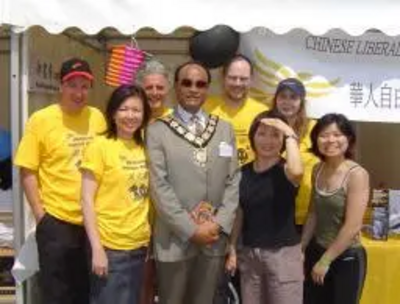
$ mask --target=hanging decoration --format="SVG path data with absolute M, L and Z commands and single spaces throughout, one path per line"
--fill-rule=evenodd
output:
M 116 87 L 123 84 L 133 84 L 137 73 L 141 66 L 144 62 L 147 56 L 152 56 L 139 48 L 136 40 L 133 36 L 131 45 L 117 45 L 112 48 L 111 56 L 108 65 L 106 77 L 106 83 L 111 86 Z
M 207 31 L 198 32 L 192 36 L 189 42 L 189 51 L 191 56 L 194 60 L 199 61 L 209 68 L 217 68 L 223 65 L 231 59 L 237 52 L 240 41 L 240 34 L 227 25 L 217 25 Z

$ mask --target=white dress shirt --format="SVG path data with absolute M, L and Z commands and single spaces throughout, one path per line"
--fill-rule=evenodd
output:
M 197 113 L 193 114 L 187 111 L 182 107 L 178 104 L 177 111 L 178 115 L 180 118 L 188 128 L 191 133 L 196 134 L 196 126 L 193 119 L 193 116 L 195 116 L 198 122 L 202 127 L 203 131 L 205 129 L 207 121 L 207 117 L 205 113 L 201 108 Z

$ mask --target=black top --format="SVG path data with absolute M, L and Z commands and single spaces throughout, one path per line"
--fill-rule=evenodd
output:
M 247 164 L 242 167 L 242 176 L 240 184 L 240 205 L 243 211 L 243 226 L 242 230 L 244 246 L 255 248 L 276 248 L 295 245 L 299 243 L 300 239 L 295 226 L 295 201 L 298 189 L 287 179 L 284 170 L 285 161 L 281 160 L 280 162 L 263 172 L 255 172 L 253 168 L 253 162 Z

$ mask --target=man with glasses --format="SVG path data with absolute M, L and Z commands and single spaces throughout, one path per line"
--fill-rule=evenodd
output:
M 100 110 L 87 106 L 88 94 L 93 84 L 93 74 L 87 62 L 76 57 L 63 62 L 60 73 L 60 98 L 58 102 L 38 111 L 31 116 L 27 123 L 24 135 L 19 145 L 15 160 L 15 164 L 21 168 L 21 177 L 24 190 L 37 224 L 36 233 L 40 271 L 39 276 L 39 282 L 43 304 L 89 304 L 89 267 L 87 263 L 86 242 L 86 234 L 84 229 L 80 201 L 81 174 L 79 168 L 83 148 L 100 132 L 105 131 L 105 122 Z
M 218 96 L 214 96 L 208 99 L 204 106 L 204 110 L 209 113 L 216 115 L 232 124 L 235 132 L 237 147 L 239 164 L 243 165 L 253 160 L 254 156 L 248 138 L 248 134 L 250 126 L 254 118 L 261 112 L 268 110 L 268 106 L 248 96 L 249 91 L 253 74 L 253 66 L 250 60 L 243 55 L 238 54 L 234 57 L 226 64 L 222 67 L 222 95 Z
M 217 96 L 213 96 L 208 99 L 203 107 L 206 112 L 216 115 L 232 124 L 234 129 L 238 154 L 238 160 L 240 165 L 244 165 L 254 159 L 254 154 L 251 147 L 248 135 L 251 124 L 256 116 L 262 112 L 268 110 L 268 106 L 248 96 L 254 70 L 252 62 L 245 55 L 237 54 L 222 67 L 222 94 Z M 228 287 L 227 276 L 222 276 L 219 285 L 214 302 L 214 304 L 223 304 L 227 303 Z M 236 273 L 236 262 L 228 259 L 226 263 L 226 268 L 228 275 Z M 232 279 L 237 291 L 240 291 L 239 277 L 236 275 Z M 236 253 L 236 244 L 231 244 L 229 248 L 232 258 Z
M 235 212 L 238 205 L 238 188 L 239 178 L 234 133 L 230 124 L 204 112 L 201 108 L 206 99 L 211 77 L 209 71 L 199 63 L 187 62 L 176 69 L 174 80 L 175 92 L 178 105 L 172 114 L 160 119 L 148 127 L 147 140 L 150 163 L 150 179 L 154 203 L 157 210 L 154 231 L 154 248 L 157 267 L 157 276 L 160 300 L 161 304 L 201 304 L 212 303 L 217 283 L 223 268 L 228 236 L 231 232 Z

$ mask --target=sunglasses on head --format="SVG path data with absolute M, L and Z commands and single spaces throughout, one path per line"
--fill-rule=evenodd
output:
M 193 81 L 189 79 L 182 79 L 180 83 L 183 87 L 190 88 L 194 86 L 198 89 L 203 89 L 207 87 L 208 87 L 208 82 L 200 80 L 198 81 Z

